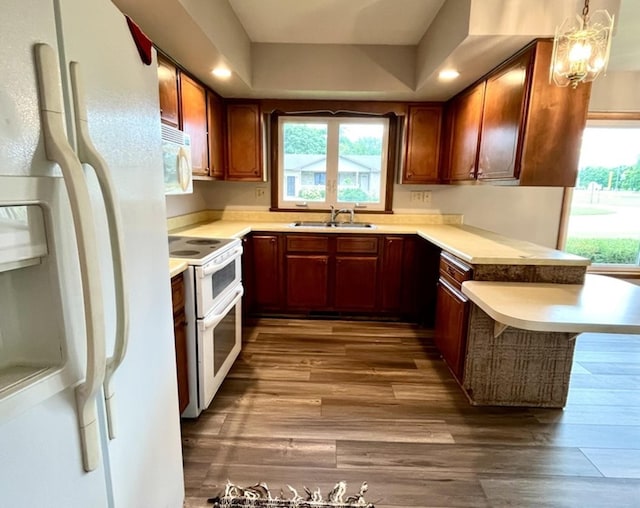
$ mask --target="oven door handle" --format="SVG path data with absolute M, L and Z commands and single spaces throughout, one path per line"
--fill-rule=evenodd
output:
M 239 246 L 231 252 L 229 256 L 219 260 L 215 260 L 202 268 L 202 277 L 208 276 L 220 270 L 236 259 L 241 256 L 243 251 L 242 246 Z
M 230 303 L 226 306 L 222 312 L 214 314 L 208 316 L 203 320 L 199 322 L 199 324 L 201 331 L 205 331 L 213 327 L 217 326 L 228 313 L 240 300 L 244 294 L 244 290 L 241 285 L 236 291 Z

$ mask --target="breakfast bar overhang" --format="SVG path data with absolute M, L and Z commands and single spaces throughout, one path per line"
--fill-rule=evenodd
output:
M 564 407 L 567 399 L 576 336 L 584 332 L 640 334 L 640 286 L 609 277 L 586 274 L 584 284 L 564 284 L 470 281 L 463 283 L 462 291 L 472 302 L 469 324 L 465 372 L 462 385 L 472 404 L 484 406 Z

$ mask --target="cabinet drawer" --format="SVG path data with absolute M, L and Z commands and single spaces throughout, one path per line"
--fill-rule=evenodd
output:
M 174 314 L 184 308 L 185 304 L 185 299 L 184 301 L 185 294 L 184 283 L 182 274 L 176 276 L 171 279 L 172 299 L 173 312 Z
M 338 237 L 336 241 L 336 251 L 339 253 L 364 253 L 377 254 L 378 250 L 378 238 L 373 236 L 354 237 L 350 236 L 348 237 Z
M 472 279 L 472 267 L 446 252 L 442 252 L 441 254 L 439 267 L 441 276 L 451 283 L 456 289 L 461 289 L 462 282 Z
M 286 239 L 287 252 L 328 252 L 328 244 L 329 240 L 328 237 L 318 236 L 305 236 L 289 235 Z

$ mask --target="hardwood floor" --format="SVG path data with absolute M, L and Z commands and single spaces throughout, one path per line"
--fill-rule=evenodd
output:
M 246 325 L 244 349 L 210 408 L 196 420 L 184 420 L 182 426 L 187 508 L 205 507 L 207 498 L 217 494 L 227 479 L 243 486 L 263 481 L 278 492 L 285 485 L 319 487 L 325 492 L 339 480 L 347 480 L 351 493 L 365 480 L 370 484 L 367 499 L 378 508 L 404 507 L 639 507 L 640 500 L 640 336 L 586 334 L 578 338 L 568 404 L 564 410 L 486 407 L 471 407 L 436 351 L 428 332 L 407 324 L 263 319 Z

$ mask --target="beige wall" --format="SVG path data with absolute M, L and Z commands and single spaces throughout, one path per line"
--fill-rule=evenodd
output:
M 593 83 L 589 109 L 592 111 L 640 111 L 640 72 L 610 72 L 605 76 L 601 76 Z
M 562 200 L 562 188 L 531 188 L 479 185 L 450 186 L 446 185 L 426 186 L 394 185 L 393 209 L 398 213 L 448 213 L 463 214 L 465 223 L 500 233 L 511 237 L 525 240 L 555 248 Z M 270 203 L 270 186 L 264 183 L 258 184 L 235 182 L 198 182 L 194 186 L 194 195 L 167 196 L 167 216 L 171 217 L 206 209 L 247 209 L 268 210 Z M 417 207 L 409 201 L 411 190 L 431 190 L 432 202 L 430 207 Z M 264 191 L 264 195 L 256 199 L 256 188 Z

